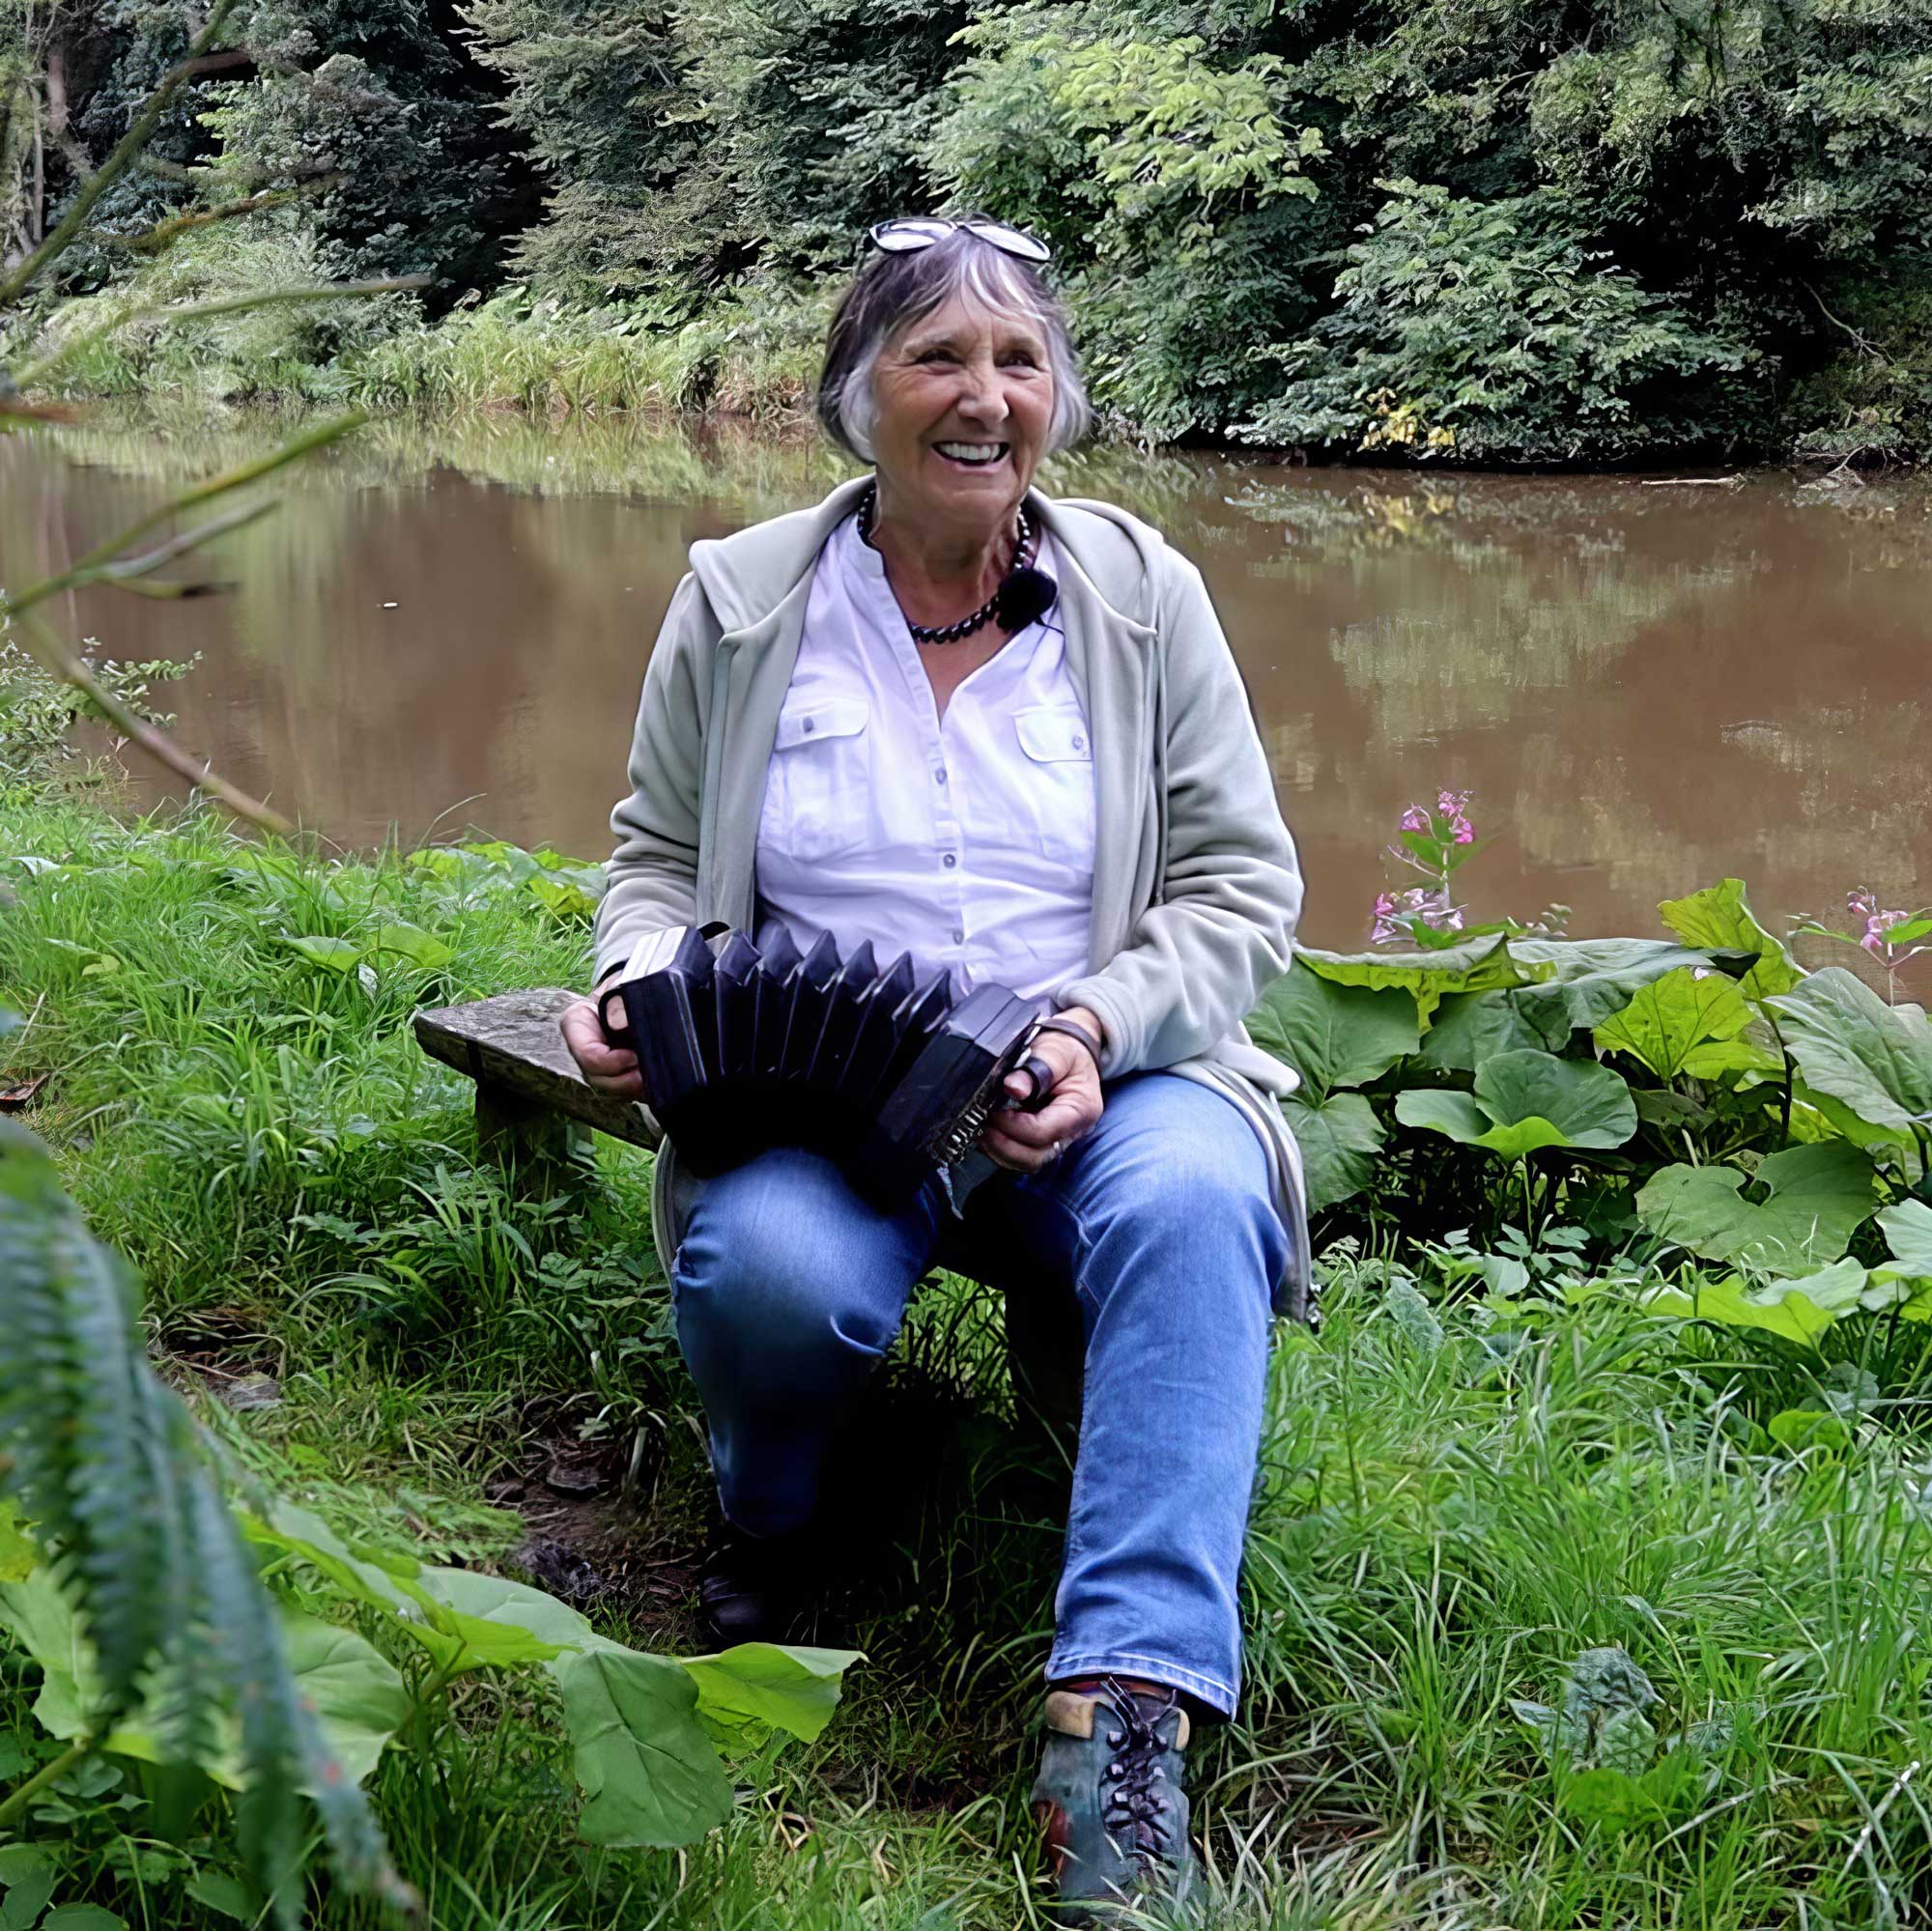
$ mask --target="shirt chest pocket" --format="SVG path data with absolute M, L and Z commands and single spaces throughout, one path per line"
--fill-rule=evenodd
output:
M 781 717 L 768 772 L 760 824 L 759 841 L 803 862 L 824 862 L 862 848 L 875 838 L 873 786 L 870 774 L 869 707 L 865 699 L 825 697 L 787 708 Z
M 1040 855 L 1090 873 L 1093 867 L 1096 831 L 1095 782 L 1090 728 L 1077 703 L 1029 707 L 1013 712 L 1012 723 L 1020 754 L 1012 767 L 1022 791 L 1013 801 L 1018 841 Z

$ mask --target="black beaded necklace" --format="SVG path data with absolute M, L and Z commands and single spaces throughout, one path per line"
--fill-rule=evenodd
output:
M 977 611 L 952 624 L 931 628 L 907 621 L 909 633 L 918 644 L 941 645 L 962 640 L 995 618 L 1009 632 L 1020 632 L 1050 609 L 1057 595 L 1057 585 L 1051 577 L 1033 565 L 1038 535 L 1023 502 L 1018 511 L 1018 541 L 1012 564 L 992 597 Z M 858 528 L 861 539 L 869 545 L 876 508 L 876 484 L 868 485 L 858 508 Z

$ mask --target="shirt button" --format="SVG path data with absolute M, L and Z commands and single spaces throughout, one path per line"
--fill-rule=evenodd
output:
M 803 731 L 808 734 L 813 732 L 815 728 L 815 723 L 813 719 L 808 718 L 803 723 Z
M 948 774 L 945 768 L 941 767 L 934 770 L 934 779 L 937 783 L 943 785 L 948 782 Z
M 965 937 L 964 928 L 955 928 L 952 933 L 952 940 L 954 944 L 963 944 Z
M 1085 741 L 1082 735 L 1074 735 L 1071 741 L 1071 748 L 1077 752 L 1085 749 Z
M 949 852 L 944 855 L 942 863 L 948 868 L 953 867 L 956 864 L 956 855 Z

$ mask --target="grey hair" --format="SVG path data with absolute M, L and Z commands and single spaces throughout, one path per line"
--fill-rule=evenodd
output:
M 856 274 L 832 322 L 814 404 L 819 422 L 833 441 L 864 461 L 872 460 L 873 379 L 880 352 L 896 333 L 938 310 L 954 296 L 964 295 L 991 313 L 1037 324 L 1044 332 L 1055 396 L 1045 453 L 1064 449 L 1081 440 L 1091 425 L 1092 409 L 1064 309 L 1037 269 L 961 227 L 926 248 L 899 253 L 876 250 Z

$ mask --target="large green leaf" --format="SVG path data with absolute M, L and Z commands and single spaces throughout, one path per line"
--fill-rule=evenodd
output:
M 1684 970 L 1746 970 L 1748 956 L 1725 951 L 1711 952 L 1688 949 L 1671 941 L 1636 939 L 1558 940 L 1522 938 L 1510 941 L 1512 953 L 1540 982 L 1517 995 L 1524 1009 L 1548 1008 L 1574 1029 L 1595 1027 L 1624 1008 L 1641 988 L 1672 973 Z M 1559 1022 L 1553 1017 L 1541 1021 L 1546 1029 L 1553 1029 Z
M 1338 1093 L 1319 1101 L 1305 1100 L 1298 1094 L 1281 1102 L 1283 1115 L 1302 1153 L 1307 1209 L 1312 1212 L 1351 1197 L 1365 1187 L 1373 1177 L 1374 1157 L 1383 1145 L 1384 1130 L 1369 1100 L 1361 1093 Z
M 1301 1074 L 1305 1092 L 1318 1100 L 1339 1088 L 1359 1086 L 1381 1075 L 1398 1058 L 1415 1051 L 1420 1039 L 1415 1001 L 1406 990 L 1340 983 L 1323 978 L 1299 959 L 1264 993 L 1261 1005 L 1247 1022 L 1254 1040 Z
M 298 935 L 283 934 L 283 942 L 310 962 L 343 974 L 351 973 L 363 957 L 362 949 L 352 941 L 327 935 Z
M 364 952 L 380 964 L 384 957 L 400 956 L 420 970 L 437 972 L 451 963 L 455 954 L 448 945 L 410 922 L 393 921 L 380 925 L 365 943 Z
M 1403 1123 L 1438 1132 L 1462 1143 L 1481 1146 L 1509 1160 L 1548 1147 L 1615 1148 L 1636 1131 L 1637 1116 L 1629 1087 L 1617 1073 L 1591 1062 L 1564 1060 L 1533 1048 L 1498 1054 L 1485 1061 L 1476 1075 L 1474 1097 L 1452 1092 L 1409 1090 L 1397 1096 L 1396 1113 Z
M 419 1587 L 453 1619 L 447 1626 L 463 1636 L 483 1662 L 542 1661 L 558 1652 L 599 1639 L 587 1620 L 560 1601 L 539 1590 L 512 1580 L 477 1572 L 426 1566 L 415 1578 Z
M 1526 984 L 1548 974 L 1520 965 L 1510 953 L 1505 934 L 1466 941 L 1442 950 L 1409 953 L 1375 951 L 1355 954 L 1333 953 L 1312 949 L 1300 949 L 1295 955 L 1320 976 L 1336 983 L 1378 988 L 1400 987 L 1414 995 L 1421 1022 L 1428 1023 L 1439 999 L 1450 993 Z
M 1547 1003 L 1528 1005 L 1528 996 L 1538 990 L 1534 987 L 1447 994 L 1438 1001 L 1433 1023 L 1421 1041 L 1420 1063 L 1435 1070 L 1471 1072 L 1494 1054 L 1517 1050 L 1559 1050 L 1567 1044 L 1572 1029 L 1567 1012 Z
M 730 1754 L 761 1750 L 775 1729 L 806 1742 L 815 1740 L 828 1724 L 839 1701 L 841 1673 L 859 1658 L 855 1652 L 750 1642 L 716 1655 L 684 1660 L 684 1666 L 697 1687 L 697 1720 L 714 1742 Z
M 1594 1036 L 1599 1048 L 1626 1052 L 1662 1079 L 1672 1080 L 1684 1072 L 1694 1049 L 1707 1042 L 1728 1040 L 1745 1031 L 1752 1017 L 1752 1008 L 1731 980 L 1706 968 L 1679 967 L 1639 990 L 1627 1006 L 1596 1028 Z
M 1776 1280 L 1749 1287 L 1736 1275 L 1698 1285 L 1691 1292 L 1673 1287 L 1659 1288 L 1646 1299 L 1646 1308 L 1658 1314 L 1691 1316 L 1729 1326 L 1760 1329 L 1809 1348 L 1839 1318 L 1861 1307 L 1865 1286 L 1864 1269 L 1849 1259 L 1796 1280 Z
M 291 1669 L 300 1694 L 315 1707 L 337 1763 L 351 1782 L 361 1783 L 374 1769 L 384 1748 L 412 1714 L 412 1699 L 400 1672 L 372 1645 L 354 1631 L 305 1615 L 285 1612 L 281 1623 Z
M 1911 1141 L 1914 1125 L 1932 1122 L 1932 1029 L 1922 1008 L 1915 1005 L 1889 1006 L 1849 970 L 1833 966 L 1808 975 L 1783 995 L 1771 1000 L 1786 1045 L 1811 1093 L 1838 1104 L 1882 1137 Z
M 566 1654 L 549 1665 L 561 1692 L 564 1719 L 574 1748 L 576 1775 L 588 1798 L 580 1821 L 581 1834 L 589 1842 L 610 1846 L 662 1848 L 691 1843 L 729 1816 L 733 1792 L 715 1749 L 696 1720 L 697 1684 L 680 1663 L 602 1643 L 589 1651 Z
M 1750 913 L 1743 881 L 1728 877 L 1717 885 L 1661 904 L 1658 910 L 1665 924 L 1688 943 L 1705 949 L 1735 950 L 1757 954 L 1757 961 L 1744 977 L 1742 986 L 1747 997 L 1761 999 L 1789 990 L 1803 976 L 1782 942 L 1764 929 Z
M 1865 1155 L 1839 1141 L 1800 1146 L 1765 1158 L 1755 1177 L 1768 1195 L 1761 1205 L 1744 1197 L 1746 1176 L 1734 1167 L 1674 1165 L 1655 1174 L 1637 1195 L 1634 1207 L 1641 1225 L 1662 1238 L 1712 1260 L 1749 1264 L 1775 1274 L 1799 1275 L 1840 1258 L 1855 1229 L 1873 1212 L 1872 1167 Z
M 1886 1236 L 1889 1250 L 1897 1267 L 1885 1271 L 1917 1281 L 1932 1282 L 1932 1207 L 1918 1199 L 1907 1199 L 1885 1208 L 1877 1216 L 1877 1222 Z
M 369 1774 L 386 1742 L 406 1720 L 412 1704 L 401 1675 L 374 1647 L 353 1631 L 285 1608 L 280 1617 L 285 1655 L 298 1693 L 319 1715 L 332 1752 L 348 1777 L 357 1784 Z M 86 1733 L 100 1694 L 99 1673 L 80 1620 L 48 1569 L 39 1570 L 23 1583 L 0 1587 L 0 1628 L 42 1667 L 42 1687 L 33 1710 L 37 1720 L 55 1738 L 68 1742 Z M 113 1753 L 156 1764 L 172 1760 L 160 1741 L 159 1719 L 152 1707 L 137 1711 L 104 1737 L 102 1746 Z M 218 1748 L 201 1768 L 232 1790 L 242 1785 L 235 1722 L 226 1717 L 217 1725 Z

